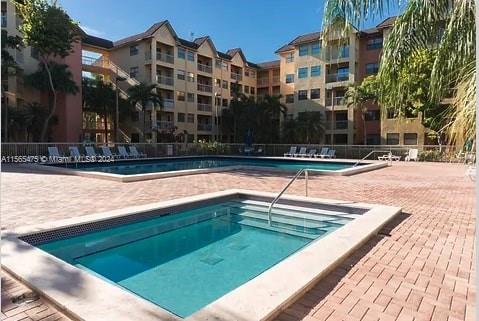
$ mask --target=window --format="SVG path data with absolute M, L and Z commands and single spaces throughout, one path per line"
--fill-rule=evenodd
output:
M 368 134 L 366 140 L 366 144 L 369 145 L 380 145 L 381 143 L 381 136 L 378 134 Z
M 294 95 L 292 94 L 287 94 L 285 97 L 286 104 L 287 103 L 294 103 Z
M 138 46 L 139 45 L 134 45 L 130 46 L 130 56 L 132 56 L 137 55 L 139 51 Z
M 228 105 L 228 99 L 222 99 L 222 105 L 223 107 L 227 107 Z
M 244 88 L 244 92 L 247 94 L 249 94 L 249 86 L 245 85 Z
M 316 89 L 311 89 L 310 96 L 311 99 L 319 99 L 320 97 L 320 89 L 318 88 L 314 88 Z
M 379 69 L 379 64 L 377 63 L 370 63 L 366 64 L 366 74 L 369 75 L 377 74 Z
M 404 133 L 404 145 L 417 145 L 417 133 Z
M 389 145 L 399 145 L 399 133 L 387 133 L 386 138 L 386 144 Z
M 177 122 L 185 122 L 185 114 L 183 113 L 178 113 L 177 116 Z
M 139 121 L 139 113 L 138 111 L 134 111 L 132 112 L 131 113 L 131 121 L 135 122 Z
M 224 80 L 222 82 L 222 88 L 227 89 L 228 89 L 228 81 Z
M 222 69 L 227 70 L 228 70 L 228 64 L 226 62 L 222 62 Z
M 181 91 L 177 91 L 176 97 L 177 101 L 185 101 L 185 92 Z
M 286 56 L 286 63 L 289 63 L 294 61 L 294 53 L 288 53 Z
M 252 87 L 250 89 L 250 94 L 254 95 L 255 93 L 255 89 L 256 88 Z
M 307 67 L 303 67 L 298 69 L 298 78 L 300 79 L 309 77 L 308 76 L 308 69 Z
M 183 48 L 178 48 L 177 53 L 177 57 L 181 59 L 186 59 L 186 50 Z
M 177 70 L 177 79 L 184 80 L 185 80 L 185 71 L 183 70 Z
M 304 56 L 308 55 L 309 51 L 309 45 L 300 45 L 299 48 L 299 56 Z
M 31 47 L 31 57 L 38 60 L 39 58 L 39 52 L 37 48 L 33 47 Z
M 222 61 L 220 59 L 216 59 L 215 62 L 215 68 L 217 68 L 221 69 L 222 65 Z
M 365 114 L 365 120 L 368 121 L 375 121 L 380 120 L 380 111 L 378 110 L 373 110 L 371 111 L 367 111 Z
M 294 81 L 294 74 L 287 74 L 286 77 L 286 83 L 293 83 Z
M 187 77 L 187 81 L 191 82 L 195 82 L 195 77 L 194 73 L 188 72 Z
M 367 49 L 370 50 L 374 49 L 378 49 L 382 48 L 383 44 L 383 38 L 379 37 L 380 38 L 376 38 L 368 39 L 367 42 Z
M 194 123 L 195 121 L 194 116 L 196 115 L 189 113 L 187 115 L 187 122 L 190 123 Z
M 195 61 L 195 56 L 194 52 L 190 51 L 188 51 L 187 54 L 187 60 L 191 61 Z
M 215 79 L 215 86 L 221 87 L 221 79 Z
M 308 96 L 307 98 L 308 91 L 306 90 L 298 90 L 298 100 L 307 100 Z
M 139 143 L 140 139 L 140 137 L 139 133 L 131 133 L 131 143 Z
M 251 78 L 255 78 L 256 76 L 256 72 L 253 70 L 250 71 L 250 76 Z
M 249 77 L 250 75 L 250 71 L 246 69 L 244 73 L 245 77 Z
M 139 67 L 135 66 L 136 67 L 131 67 L 130 70 L 130 77 L 132 78 L 136 78 L 137 75 L 139 71 Z
M 195 100 L 195 94 L 193 93 L 187 93 L 187 101 L 190 102 L 194 102 Z
M 312 66 L 311 69 L 311 77 L 316 77 L 320 76 L 321 72 L 321 66 L 319 65 L 315 66 Z
M 314 56 L 319 56 L 321 51 L 321 47 L 319 42 L 317 43 L 313 43 L 311 47 L 311 54 Z

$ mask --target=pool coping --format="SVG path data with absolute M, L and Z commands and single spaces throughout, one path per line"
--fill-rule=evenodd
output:
M 132 182 L 155 179 L 188 175 L 230 171 L 241 170 L 247 170 L 271 172 L 294 173 L 298 170 L 281 169 L 269 167 L 241 165 L 199 169 L 182 170 L 174 171 L 127 175 L 100 172 L 94 171 L 78 170 L 70 168 L 64 168 L 56 166 L 48 166 L 36 164 L 21 164 L 22 167 L 43 171 L 55 173 L 110 180 L 120 182 Z M 211 157 L 232 158 L 258 159 L 275 160 L 293 160 L 297 161 L 326 163 L 329 162 L 337 162 L 353 164 L 357 163 L 357 160 L 345 159 L 323 159 L 311 158 L 289 157 L 269 157 L 247 156 L 211 155 L 199 155 L 197 156 L 183 156 L 156 158 L 126 159 L 118 160 L 124 162 L 142 160 L 156 160 Z M 314 170 L 314 174 L 337 176 L 347 176 L 361 173 L 381 168 L 387 167 L 388 163 L 384 161 L 369 160 L 360 162 L 365 165 L 337 170 Z
M 219 198 L 244 196 L 252 198 L 261 197 L 271 199 L 277 194 L 250 190 L 228 190 L 110 211 L 19 228 L 5 232 L 2 247 L 2 267 L 51 301 L 67 314 L 82 320 L 104 320 L 105 315 L 114 320 L 183 320 L 177 316 L 148 301 L 73 266 L 23 241 L 19 237 L 30 234 L 57 229 L 61 227 L 77 225 L 160 209 Z M 287 201 L 314 203 L 344 207 L 368 209 L 364 214 L 328 235 L 315 241 L 254 278 L 209 304 L 185 319 L 190 321 L 217 320 L 267 320 L 275 316 L 302 294 L 309 289 L 350 254 L 362 245 L 396 215 L 401 212 L 401 208 L 374 204 L 295 196 L 288 194 L 281 198 Z M 45 278 L 47 271 L 62 271 L 54 274 L 56 281 Z M 80 293 L 69 293 L 81 287 Z M 283 276 L 293 274 L 295 278 L 286 278 Z

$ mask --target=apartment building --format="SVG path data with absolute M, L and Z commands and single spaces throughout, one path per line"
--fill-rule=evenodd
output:
M 74 44 L 73 52 L 68 56 L 64 58 L 55 58 L 56 63 L 67 64 L 80 91 L 75 95 L 59 94 L 57 98 L 57 103 L 56 116 L 59 120 L 58 124 L 54 126 L 51 139 L 58 142 L 69 141 L 80 141 L 82 138 L 82 123 L 81 66 L 81 41 Z M 11 48 L 7 50 L 14 58 L 19 68 L 18 72 L 3 79 L 2 80 L 2 105 L 7 106 L 20 108 L 29 102 L 38 102 L 44 106 L 48 106 L 48 95 L 25 85 L 23 79 L 24 75 L 28 75 L 37 71 L 39 67 L 39 63 L 35 50 L 29 47 L 15 49 Z M 21 36 L 19 29 L 21 22 L 21 18 L 17 13 L 13 1 L 1 0 L 1 29 L 3 33 L 9 36 Z M 9 134 L 10 139 L 21 140 L 26 139 L 23 137 L 11 137 Z
M 207 36 L 197 38 L 190 41 L 179 37 L 168 21 L 163 21 L 153 25 L 145 31 L 114 42 L 96 37 L 86 40 L 84 50 L 93 51 L 101 55 L 93 62 L 87 65 L 96 66 L 108 64 L 108 69 L 115 71 L 115 67 L 126 72 L 127 78 L 140 82 L 156 84 L 163 101 L 163 108 L 146 107 L 148 123 L 145 133 L 145 140 L 155 142 L 161 140 L 161 135 L 169 132 L 184 133 L 187 141 L 203 139 L 210 140 L 219 138 L 219 120 L 222 108 L 228 106 L 235 90 L 248 95 L 256 95 L 258 66 L 248 61 L 240 48 L 236 48 L 223 52 L 217 50 L 211 38 Z M 122 131 L 126 133 L 133 142 L 142 140 L 143 130 L 142 111 L 135 111 L 130 123 L 122 125 Z M 126 91 L 130 83 L 120 82 L 119 87 Z

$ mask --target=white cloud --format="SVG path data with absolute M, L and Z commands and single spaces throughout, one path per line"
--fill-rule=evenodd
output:
M 80 28 L 84 30 L 86 33 L 91 35 L 94 36 L 100 37 L 105 35 L 105 32 L 97 30 L 97 29 L 92 28 L 88 26 L 82 25 L 80 25 Z

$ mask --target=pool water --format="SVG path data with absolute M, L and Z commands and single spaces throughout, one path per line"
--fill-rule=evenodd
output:
M 328 162 L 288 159 L 271 159 L 231 157 L 187 157 L 185 158 L 172 158 L 166 159 L 144 160 L 120 161 L 101 163 L 92 163 L 70 164 L 58 165 L 56 166 L 67 167 L 80 170 L 101 172 L 125 175 L 129 175 L 160 172 L 164 172 L 184 170 L 215 168 L 230 166 L 254 166 L 296 171 L 306 167 L 312 169 L 331 171 L 335 171 L 348 168 L 353 166 L 353 164 L 347 163 L 326 161 Z
M 41 249 L 75 266 L 144 298 L 181 317 L 186 317 L 227 293 L 250 280 L 316 239 L 320 238 L 342 226 L 353 219 L 349 213 L 339 213 L 333 214 L 329 211 L 311 213 L 304 208 L 289 209 L 281 207 L 273 211 L 273 225 L 269 225 L 267 219 L 267 203 L 239 199 L 226 202 L 205 206 L 148 220 L 120 226 L 75 237 L 39 245 Z

